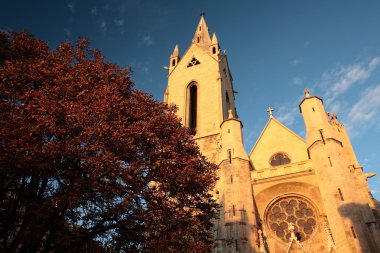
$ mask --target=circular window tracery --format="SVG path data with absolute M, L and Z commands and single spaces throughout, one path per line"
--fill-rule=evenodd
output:
M 270 165 L 274 167 L 274 166 L 278 166 L 287 164 L 291 163 L 291 159 L 284 153 L 280 152 L 275 154 L 270 158 Z
M 266 218 L 267 224 L 271 231 L 279 238 L 288 243 L 290 236 L 290 232 L 288 229 L 289 223 L 293 223 L 295 229 L 295 233 L 298 238 L 301 242 L 306 240 L 310 238 L 316 228 L 316 212 L 312 205 L 305 199 L 297 196 L 286 196 L 288 197 L 281 198 L 275 201 L 268 209 Z

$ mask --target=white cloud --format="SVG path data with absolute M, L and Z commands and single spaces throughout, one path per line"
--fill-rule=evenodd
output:
M 96 16 L 98 15 L 98 9 L 95 7 L 90 10 L 91 15 Z
M 144 45 L 149 47 L 150 46 L 154 45 L 154 41 L 151 35 L 149 34 L 145 34 L 147 35 L 142 35 L 141 38 L 141 42 L 140 40 L 139 45 Z
M 296 66 L 302 63 L 302 61 L 298 59 L 292 59 L 294 60 L 290 61 L 290 64 L 294 66 Z
M 340 111 L 341 107 L 342 107 L 340 102 L 339 101 L 335 101 L 329 106 L 329 110 L 332 114 L 336 114 Z
M 75 6 L 74 2 L 69 2 L 68 4 L 67 2 L 67 6 L 72 14 L 73 13 L 75 12 Z
M 275 118 L 280 122 L 285 125 L 290 126 L 295 122 L 297 116 L 299 115 L 298 108 L 297 106 L 292 106 L 286 105 L 288 106 L 281 106 L 278 111 L 278 117 L 275 113 Z M 288 109 L 291 108 L 290 110 Z
M 124 24 L 124 19 L 115 19 L 114 21 L 115 25 L 119 26 L 123 26 Z
M 150 64 L 150 60 L 142 61 L 138 61 L 135 59 L 129 63 L 129 64 L 134 72 L 135 71 L 141 72 L 148 75 L 150 72 L 150 67 L 149 69 Z
M 143 66 L 142 69 L 143 73 L 148 74 L 149 74 L 149 67 L 147 66 Z
M 101 19 L 99 23 L 99 27 L 103 35 L 106 34 L 107 30 L 108 30 L 106 21 L 103 19 Z
M 380 115 L 380 83 L 376 86 L 367 88 L 361 95 L 357 103 L 353 105 L 352 109 L 348 112 L 348 125 L 351 129 L 355 123 L 363 127 L 369 127 L 378 122 L 377 119 Z
M 245 146 L 246 150 L 248 148 L 249 150 L 248 151 L 250 152 L 250 148 L 251 150 L 254 144 L 254 142 L 257 137 L 257 132 L 252 130 L 248 134 L 244 139 Z
M 380 188 L 373 188 L 371 191 L 372 194 L 374 195 L 380 193 Z
M 306 139 L 306 134 L 305 130 L 301 130 L 301 131 L 297 133 L 297 135 L 304 139 Z
M 340 95 L 344 93 L 357 83 L 360 83 L 368 79 L 380 63 L 380 57 L 375 57 L 370 60 L 366 62 L 357 63 L 353 65 L 341 66 L 331 71 L 322 74 L 322 87 L 325 91 L 324 96 L 326 99 L 327 103 L 331 103 Z
M 66 37 L 71 37 L 71 29 L 69 28 L 65 28 L 64 31 L 66 35 Z
M 303 83 L 303 81 L 301 77 L 297 76 L 295 78 L 294 76 L 292 80 L 293 84 L 298 85 L 302 85 Z

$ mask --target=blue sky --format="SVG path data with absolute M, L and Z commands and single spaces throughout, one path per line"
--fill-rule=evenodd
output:
M 177 43 L 182 54 L 188 47 L 199 20 L 199 13 L 205 10 L 207 23 L 211 32 L 216 32 L 222 49 L 226 49 L 234 82 L 234 88 L 238 91 L 236 104 L 239 116 L 244 125 L 245 146 L 249 152 L 268 120 L 266 110 L 269 106 L 275 109 L 274 115 L 281 122 L 303 137 L 305 136 L 304 125 L 298 106 L 306 86 L 314 94 L 324 99 L 326 110 L 338 114 L 341 123 L 345 124 L 360 163 L 366 172 L 377 172 L 377 176 L 369 180 L 373 194 L 380 200 L 380 14 L 380 1 L 311 1 L 305 0 L 279 1 L 236 1 L 210 0 L 182 1 L 156 0 L 142 1 L 138 0 L 84 1 L 35 1 L 3 0 L 0 4 L 0 30 L 27 29 L 37 37 L 47 41 L 53 49 L 64 40 L 74 41 L 81 36 L 89 38 L 92 47 L 100 48 L 107 61 L 116 63 L 124 67 L 131 66 L 136 87 L 150 93 L 158 100 L 162 100 L 166 84 L 167 71 L 162 68 L 169 64 L 169 56 Z

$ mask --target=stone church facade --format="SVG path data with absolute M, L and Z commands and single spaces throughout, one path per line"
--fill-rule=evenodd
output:
M 165 103 L 175 103 L 178 107 L 178 115 L 184 125 L 195 130 L 194 138 L 198 144 L 203 155 L 219 166 L 218 174 L 219 179 L 213 192 L 214 197 L 220 203 L 219 218 L 214 222 L 215 252 L 258 252 L 262 253 L 303 252 L 337 252 L 341 253 L 358 252 L 380 252 L 380 203 L 372 197 L 366 180 L 374 174 L 364 173 L 357 160 L 345 128 L 338 120 L 336 115 L 330 115 L 325 111 L 322 99 L 305 91 L 305 96 L 299 105 L 306 127 L 306 141 L 278 121 L 271 114 L 268 122 L 250 153 L 246 152 L 243 145 L 242 124 L 238 117 L 235 106 L 234 88 L 226 54 L 220 51 L 219 44 L 215 32 L 211 37 L 202 14 L 192 42 L 185 53 L 180 57 L 177 45 L 171 55 L 168 70 L 168 83 L 164 97 Z

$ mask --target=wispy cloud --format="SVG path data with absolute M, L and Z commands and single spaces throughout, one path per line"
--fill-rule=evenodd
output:
M 377 86 L 367 88 L 360 96 L 359 100 L 355 103 L 351 109 L 348 114 L 348 125 L 351 130 L 354 125 L 360 124 L 361 127 L 370 127 L 378 122 L 377 118 L 380 117 L 380 84 L 376 85 Z
M 139 43 L 139 45 L 143 45 L 149 47 L 153 45 L 154 45 L 154 41 L 153 37 L 149 34 L 147 34 L 139 36 L 141 37 L 141 39 Z
M 98 9 L 95 7 L 91 9 L 90 12 L 92 16 L 98 16 Z
M 296 66 L 302 63 L 302 60 L 297 59 L 293 59 L 293 60 L 289 62 L 291 65 Z
M 124 24 L 124 19 L 122 18 L 120 19 L 115 19 L 114 21 L 115 25 L 119 26 L 123 26 Z
M 72 14 L 73 13 L 75 12 L 75 6 L 74 2 L 69 2 L 68 4 L 67 2 L 67 6 Z
M 340 101 L 335 101 L 331 103 L 329 107 L 329 111 L 334 114 L 336 114 L 341 111 L 342 106 L 342 102 Z
M 147 66 L 143 66 L 142 69 L 143 73 L 148 74 L 149 74 L 149 67 Z
M 143 73 L 147 75 L 150 73 L 150 67 L 149 69 L 150 64 L 150 60 L 142 61 L 138 61 L 135 59 L 128 65 L 130 65 L 133 71 L 138 71 Z
M 348 90 L 354 85 L 362 82 L 368 79 L 371 75 L 373 71 L 377 68 L 380 63 L 380 57 L 375 57 L 366 62 L 362 62 L 351 65 L 344 66 L 340 66 L 336 68 L 331 71 L 323 73 L 321 83 L 324 90 L 324 97 L 327 98 L 327 102 L 330 103 L 334 101 L 338 96 L 344 93 Z
M 301 77 L 297 76 L 295 78 L 294 76 L 292 80 L 293 84 L 294 84 L 299 86 L 303 84 L 303 81 Z
M 245 148 L 249 150 L 248 151 L 249 153 L 251 148 L 252 150 L 255 140 L 257 139 L 257 135 L 258 135 L 257 131 L 252 131 L 254 130 L 250 131 L 244 139 Z
M 104 35 L 106 34 L 108 29 L 107 24 L 105 20 L 106 19 L 101 19 L 99 22 L 99 27 L 103 35 Z
M 289 105 L 285 106 L 286 105 L 279 107 L 278 111 L 275 115 L 275 118 L 283 124 L 289 126 L 293 125 L 293 124 L 295 121 L 297 116 L 299 115 L 298 108 L 297 106 L 291 106 Z
M 375 188 L 371 187 L 372 188 L 371 191 L 372 194 L 375 195 L 379 193 L 380 193 L 380 188 L 376 187 Z
M 67 38 L 70 38 L 71 36 L 71 29 L 69 28 L 65 28 L 64 31 L 66 35 Z

